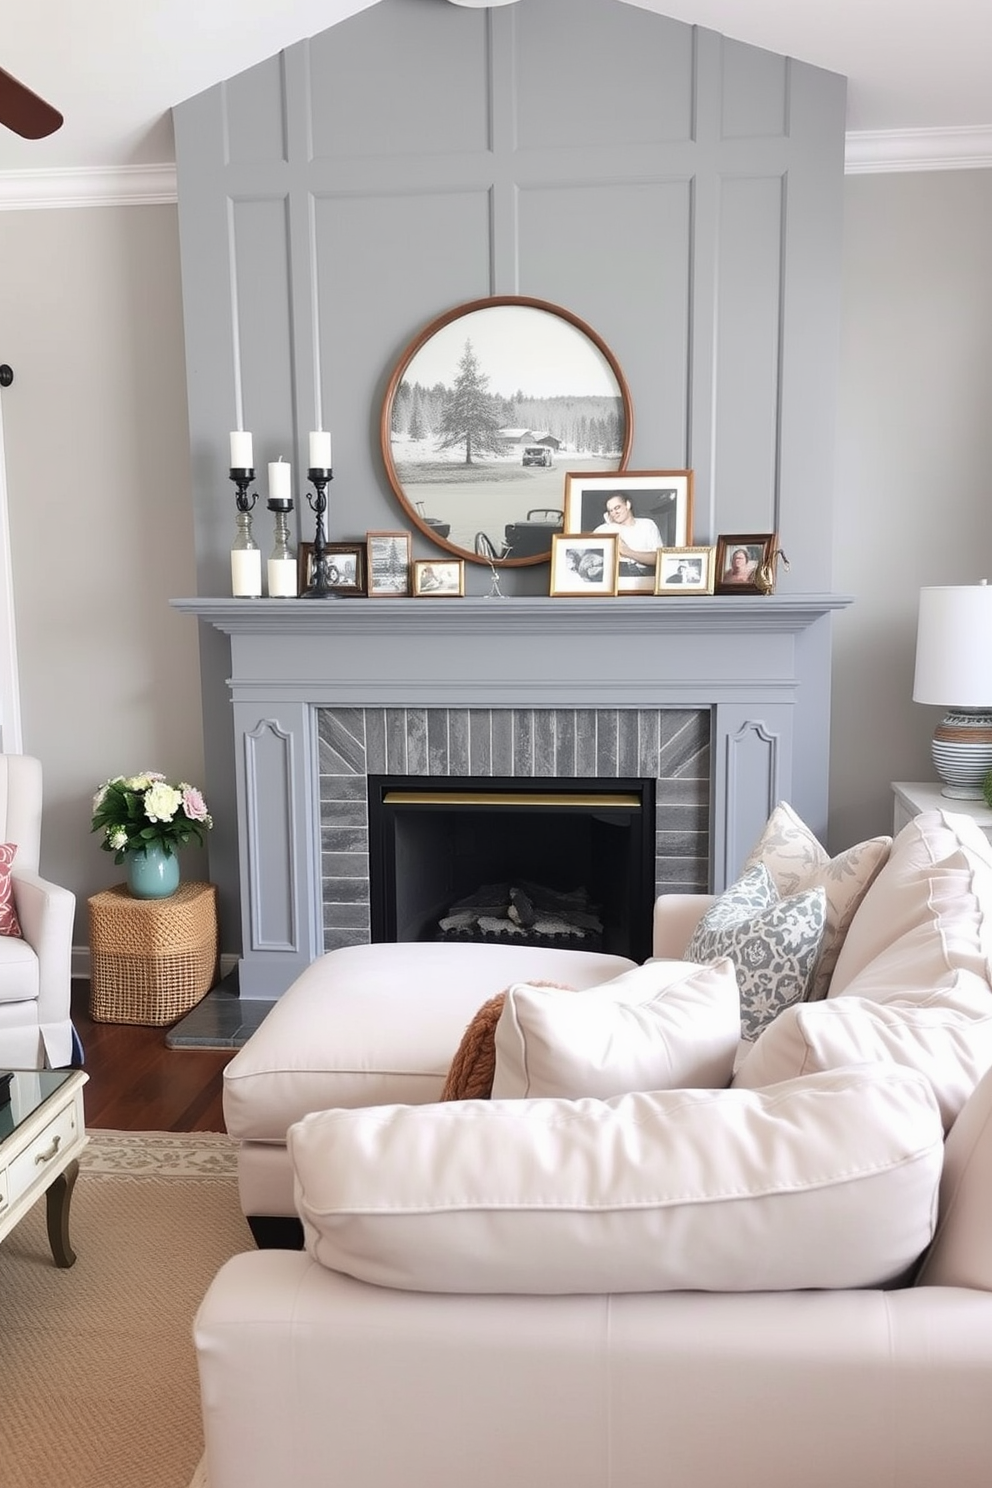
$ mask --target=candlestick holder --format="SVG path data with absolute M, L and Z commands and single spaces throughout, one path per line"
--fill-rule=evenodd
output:
M 326 487 L 334 477 L 331 469 L 312 467 L 308 471 L 308 479 L 315 488 L 316 495 L 307 494 L 307 500 L 316 517 L 315 534 L 312 552 L 312 570 L 311 583 L 299 594 L 302 599 L 338 599 L 343 597 L 330 586 L 327 572 L 326 541 L 324 519 L 327 508 Z
M 231 551 L 232 593 L 235 597 L 258 598 L 262 593 L 262 582 L 261 553 L 253 536 L 251 512 L 257 498 L 256 493 L 247 490 L 254 480 L 255 472 L 252 467 L 230 467 L 229 477 L 236 485 L 237 530 Z
M 297 594 L 297 560 L 290 540 L 289 525 L 289 515 L 293 509 L 292 498 L 268 497 L 267 508 L 274 516 L 274 536 L 272 553 L 267 565 L 268 593 L 270 598 L 295 598 Z

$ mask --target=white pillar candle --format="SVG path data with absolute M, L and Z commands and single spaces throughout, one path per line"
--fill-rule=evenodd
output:
M 329 431 L 316 431 L 309 434 L 309 468 L 314 469 L 331 469 L 331 436 Z
M 261 551 L 257 547 L 252 549 L 232 549 L 231 556 L 232 592 L 233 597 L 245 597 L 252 598 L 261 597 L 262 591 Z
M 230 432 L 230 467 L 236 469 L 246 469 L 253 468 L 253 456 L 252 433 L 238 430 Z
M 267 565 L 268 593 L 270 597 L 297 597 L 297 564 L 295 559 L 269 558 Z
M 277 462 L 272 462 L 268 464 L 269 497 L 274 500 L 291 500 L 291 464 L 281 460 Z

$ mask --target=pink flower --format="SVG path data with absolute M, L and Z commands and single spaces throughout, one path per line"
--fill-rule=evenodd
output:
M 208 816 L 206 803 L 201 793 L 198 789 L 186 784 L 181 785 L 183 811 L 187 818 L 196 821 L 205 821 Z

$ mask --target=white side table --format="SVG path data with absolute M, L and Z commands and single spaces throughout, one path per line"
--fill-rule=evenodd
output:
M 938 809 L 947 810 L 971 817 L 992 844 L 992 811 L 983 800 L 967 800 L 943 796 L 939 782 L 908 783 L 896 782 L 891 784 L 894 796 L 893 831 L 896 835 L 913 817 L 923 811 Z

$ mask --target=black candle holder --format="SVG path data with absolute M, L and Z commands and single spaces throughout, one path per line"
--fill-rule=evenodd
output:
M 332 469 L 313 468 L 308 469 L 308 479 L 315 488 L 316 495 L 307 494 L 307 500 L 316 517 L 315 535 L 312 552 L 312 576 L 310 584 L 301 591 L 300 598 L 309 599 L 341 599 L 341 595 L 329 585 L 327 572 L 326 543 L 324 521 L 327 505 L 326 487 L 333 478 Z
M 243 514 L 249 513 L 254 506 L 257 499 L 257 493 L 253 492 L 249 495 L 248 488 L 255 480 L 255 471 L 253 467 L 231 467 L 229 473 L 229 479 L 237 485 L 236 499 L 236 506 L 238 511 Z

